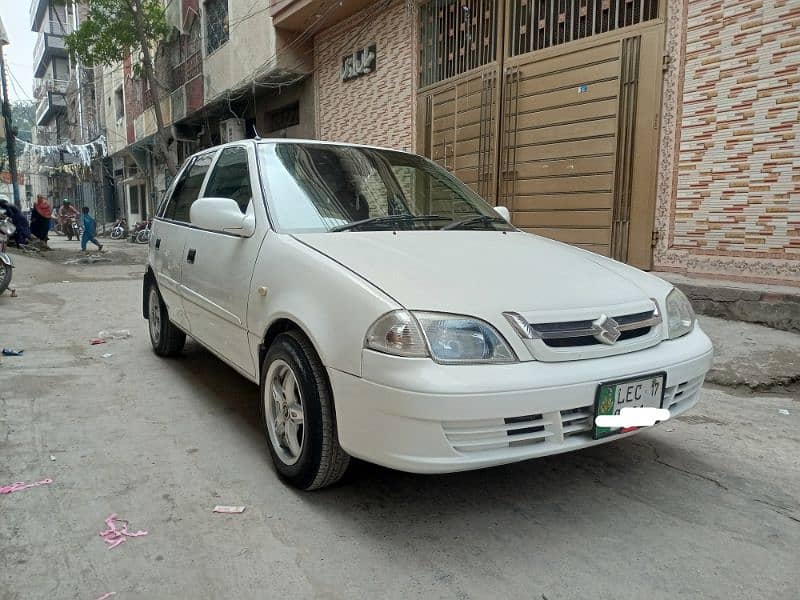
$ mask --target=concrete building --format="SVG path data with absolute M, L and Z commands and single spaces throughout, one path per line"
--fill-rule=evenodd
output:
M 102 77 L 105 96 L 102 103 L 117 195 L 117 212 L 131 223 L 151 217 L 171 179 L 165 161 L 156 148 L 156 122 L 153 99 L 159 96 L 171 154 L 178 164 L 197 150 L 224 142 L 260 136 L 312 137 L 315 133 L 313 87 L 305 81 L 313 66 L 313 47 L 308 39 L 286 38 L 273 29 L 266 1 L 260 8 L 250 0 L 183 0 L 167 4 L 167 16 L 172 29 L 170 37 L 154 49 L 156 71 L 160 89 L 154 94 L 142 79 L 135 77 L 131 60 L 104 71 Z
M 76 0 L 32 0 L 30 6 L 31 28 L 38 35 L 34 51 L 34 96 L 38 101 L 35 119 L 36 126 L 32 134 L 34 144 L 49 147 L 85 144 L 97 140 L 104 128 L 104 115 L 97 110 L 98 96 L 93 68 L 69 58 L 65 44 L 65 36 L 73 31 L 83 20 L 84 6 Z M 26 156 L 29 166 L 29 196 L 34 199 L 37 194 L 46 195 L 57 207 L 65 197 L 79 205 L 89 206 L 102 224 L 108 217 L 110 199 L 104 188 L 105 174 L 100 160 L 85 166 L 76 154 L 63 150 L 34 158 Z
M 800 285 L 800 154 L 798 150 L 800 90 L 800 2 L 783 0 L 734 1 L 638 0 L 443 0 L 328 3 L 324 0 L 272 0 L 271 13 L 277 30 L 313 36 L 317 137 L 406 148 L 428 156 L 452 171 L 492 203 L 509 206 L 517 226 L 649 269 L 674 271 L 723 278 Z

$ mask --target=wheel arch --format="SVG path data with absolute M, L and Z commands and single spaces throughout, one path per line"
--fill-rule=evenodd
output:
M 314 339 L 305 328 L 300 323 L 298 319 L 288 315 L 285 315 L 277 317 L 270 323 L 265 332 L 258 348 L 258 363 L 257 368 L 258 370 L 259 382 L 263 374 L 262 369 L 263 363 L 269 349 L 276 338 L 281 334 L 290 331 L 296 331 L 306 338 L 322 363 L 325 367 L 325 362 L 317 344 Z

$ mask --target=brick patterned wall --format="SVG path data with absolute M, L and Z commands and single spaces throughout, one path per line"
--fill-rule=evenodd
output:
M 688 2 L 671 0 L 667 47 L 675 63 L 665 81 L 665 103 L 660 180 L 666 185 L 673 169 L 671 186 L 659 184 L 659 215 L 668 232 L 656 248 L 655 267 L 723 277 L 800 285 L 800 0 L 692 0 Z M 671 198 L 662 192 L 671 187 Z
M 415 43 L 413 17 L 408 11 L 406 1 L 393 2 L 387 9 L 375 14 L 381 3 L 376 3 L 315 37 L 315 70 L 317 113 L 317 136 L 324 140 L 377 145 L 413 151 L 415 128 Z M 340 71 L 343 57 L 372 43 L 377 45 L 377 67 L 375 72 L 346 82 L 341 82 Z

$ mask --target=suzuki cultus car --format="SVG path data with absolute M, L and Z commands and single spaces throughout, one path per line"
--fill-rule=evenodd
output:
M 277 472 L 297 488 L 312 489 L 332 484 L 344 474 L 351 456 L 404 471 L 442 473 L 492 466 L 584 448 L 634 434 L 631 428 L 597 427 L 595 416 L 617 414 L 624 407 L 654 407 L 678 416 L 696 403 L 712 357 L 712 344 L 697 324 L 690 303 L 681 292 L 665 281 L 610 259 L 519 230 L 509 223 L 507 209 L 490 207 L 466 185 L 429 160 L 404 152 L 352 145 L 283 140 L 248 140 L 210 149 L 189 158 L 167 192 L 154 220 L 144 285 L 143 309 L 155 352 L 165 357 L 181 351 L 187 334 L 260 387 L 264 430 Z

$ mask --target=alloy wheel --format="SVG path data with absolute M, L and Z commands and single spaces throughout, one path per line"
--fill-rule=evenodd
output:
M 160 343 L 161 329 L 161 311 L 159 293 L 153 285 L 150 289 L 149 300 L 149 321 L 150 333 L 153 344 L 156 346 Z
M 267 373 L 264 389 L 264 396 L 265 411 L 269 438 L 275 452 L 283 463 L 289 466 L 294 465 L 299 459 L 302 453 L 305 439 L 304 416 L 304 409 L 302 396 L 295 373 L 285 361 L 278 359 L 271 364 Z

